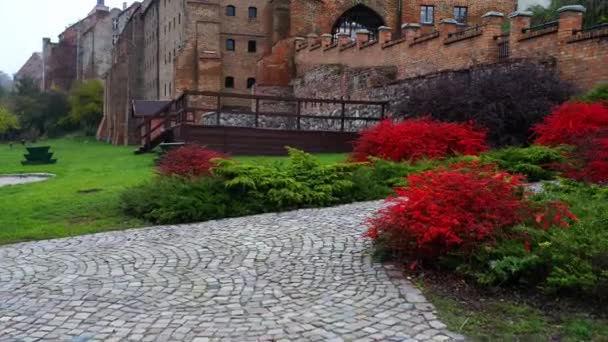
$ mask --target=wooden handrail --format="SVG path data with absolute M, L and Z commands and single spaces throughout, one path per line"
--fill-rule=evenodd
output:
M 347 104 L 378 105 L 389 104 L 389 101 L 372 101 L 356 100 L 334 99 L 307 98 L 287 97 L 264 95 L 238 94 L 222 92 L 196 91 L 192 91 L 186 90 L 182 96 L 186 95 L 215 97 L 228 98 L 236 98 L 256 100 L 256 99 L 265 100 L 291 102 L 300 102 L 321 103 L 340 104 L 344 103 Z

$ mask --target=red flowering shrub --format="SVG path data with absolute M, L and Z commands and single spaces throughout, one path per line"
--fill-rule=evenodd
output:
M 168 152 L 160 159 L 158 166 L 158 170 L 161 174 L 168 175 L 175 175 L 187 177 L 209 176 L 211 173 L 211 169 L 213 166 L 212 159 L 221 158 L 226 158 L 226 156 L 222 154 L 205 148 L 200 146 L 185 146 Z
M 553 111 L 549 116 L 545 117 L 544 122 L 535 126 L 533 130 L 538 136 L 535 143 L 543 145 L 555 146 L 564 144 L 578 146 L 581 142 L 581 140 L 598 133 L 602 130 L 608 129 L 608 108 L 604 107 L 601 103 L 591 103 L 575 102 L 573 103 L 565 103 Z
M 566 103 L 559 107 L 550 115 L 545 118 L 544 122 L 534 127 L 534 131 L 538 136 L 535 143 L 544 145 L 555 146 L 563 144 L 575 146 L 572 156 L 575 160 L 574 164 L 563 167 L 565 175 L 578 180 L 600 183 L 608 182 L 608 108 L 601 103 L 590 103 L 576 102 L 574 103 Z
M 433 259 L 451 253 L 458 253 L 465 256 L 469 255 L 485 245 L 494 243 L 498 238 L 506 236 L 509 228 L 525 221 L 531 221 L 543 228 L 555 225 L 567 225 L 563 217 L 572 217 L 564 204 L 556 203 L 541 207 L 536 207 L 525 198 L 521 176 L 499 171 L 494 164 L 463 163 L 408 176 L 409 187 L 395 190 L 398 196 L 387 200 L 390 205 L 370 221 L 371 227 L 366 235 L 394 251 L 406 254 L 415 259 Z
M 413 161 L 425 158 L 438 159 L 460 154 L 476 155 L 480 152 L 487 150 L 486 139 L 486 131 L 476 130 L 471 124 L 455 123 L 447 123 L 434 120 L 430 118 L 423 118 L 395 122 L 388 120 L 383 121 L 371 128 L 361 133 L 359 140 L 355 143 L 354 152 L 350 159 L 357 161 L 367 161 L 370 156 L 392 161 Z

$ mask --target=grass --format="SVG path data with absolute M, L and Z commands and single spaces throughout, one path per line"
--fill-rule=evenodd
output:
M 505 300 L 487 300 L 473 308 L 449 297 L 439 295 L 427 289 L 423 289 L 425 296 L 434 304 L 441 320 L 447 324 L 449 329 L 462 334 L 475 341 L 591 341 L 604 342 L 608 341 L 608 320 L 594 319 L 582 313 L 560 313 L 557 317 L 526 304 Z
M 153 160 L 155 156 L 151 154 L 137 156 L 133 154 L 133 147 L 113 146 L 84 138 L 66 138 L 47 141 L 35 145 L 50 145 L 58 161 L 56 165 L 30 166 L 20 166 L 26 149 L 19 144 L 11 148 L 6 144 L 0 144 L 0 174 L 42 172 L 55 174 L 57 176 L 44 182 L 0 188 L 0 245 L 22 241 L 52 239 L 143 226 L 147 223 L 123 215 L 119 206 L 119 196 L 125 189 L 150 179 L 153 175 Z M 285 157 L 234 157 L 240 162 L 280 162 Z M 330 163 L 346 159 L 343 154 L 318 155 L 322 163 Z

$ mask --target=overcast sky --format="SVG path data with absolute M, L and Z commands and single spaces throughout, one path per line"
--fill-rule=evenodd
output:
M 50 37 L 53 42 L 57 41 L 57 36 L 68 26 L 85 17 L 96 4 L 98 0 L 0 0 L 0 70 L 12 75 L 23 65 L 33 52 L 41 52 L 42 46 L 42 37 Z M 123 0 L 105 0 L 106 6 L 122 8 Z M 134 0 L 125 0 L 130 5 Z

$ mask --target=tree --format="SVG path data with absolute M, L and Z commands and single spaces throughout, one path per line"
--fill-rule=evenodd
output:
M 12 130 L 18 129 L 19 127 L 18 120 L 17 116 L 8 109 L 0 106 L 0 136 L 5 134 Z
M 528 8 L 533 12 L 532 25 L 537 25 L 558 19 L 559 15 L 557 11 L 560 7 L 571 5 L 583 5 L 588 10 L 585 14 L 585 19 L 584 26 L 587 27 L 593 26 L 598 24 L 608 22 L 608 1 L 604 0 L 552 0 L 550 5 L 546 8 L 538 5 Z
M 70 117 L 73 122 L 78 123 L 87 135 L 94 135 L 103 115 L 103 92 L 104 94 L 103 84 L 97 80 L 91 80 L 82 82 L 76 84 L 71 90 L 69 98 L 69 102 L 71 107 Z
M 0 88 L 4 88 L 5 90 L 9 90 L 12 88 L 13 82 L 12 77 L 6 73 L 2 71 L 0 71 Z

